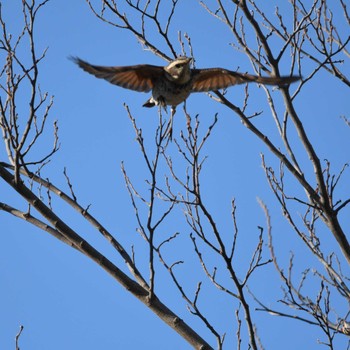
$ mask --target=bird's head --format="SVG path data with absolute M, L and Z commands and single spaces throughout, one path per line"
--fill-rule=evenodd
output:
M 188 82 L 190 80 L 191 76 L 190 63 L 193 59 L 186 57 L 182 56 L 184 57 L 179 57 L 171 62 L 164 68 L 168 75 L 171 80 L 179 84 L 184 84 Z

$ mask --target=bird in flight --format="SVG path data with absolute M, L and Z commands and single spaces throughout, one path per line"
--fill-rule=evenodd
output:
M 145 102 L 144 107 L 160 106 L 166 109 L 166 106 L 171 106 L 171 115 L 169 123 L 170 127 L 169 135 L 171 139 L 172 125 L 172 120 L 176 110 L 176 106 L 185 101 L 191 93 L 214 91 L 227 88 L 234 85 L 254 82 L 267 85 L 286 86 L 300 79 L 298 76 L 266 77 L 257 76 L 245 73 L 241 73 L 221 68 L 191 69 L 190 64 L 193 59 L 186 57 L 179 57 L 171 62 L 166 66 L 159 66 L 144 64 L 129 66 L 103 66 L 93 65 L 77 57 L 70 58 L 82 69 L 98 78 L 104 79 L 115 85 L 128 89 L 141 92 L 148 92 L 152 90 L 152 96 Z

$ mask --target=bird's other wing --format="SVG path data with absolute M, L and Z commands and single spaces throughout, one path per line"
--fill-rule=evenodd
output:
M 250 82 L 254 82 L 263 84 L 272 85 L 283 86 L 288 85 L 300 79 L 300 77 L 294 76 L 272 77 L 266 77 L 256 76 L 248 74 L 236 72 L 228 70 L 221 68 L 212 68 L 208 69 L 192 69 L 192 85 L 191 92 L 205 92 L 218 90 L 226 88 L 234 85 L 246 83 Z
M 71 60 L 77 64 L 82 69 L 98 78 L 104 79 L 113 84 L 129 89 L 141 92 L 149 92 L 153 88 L 155 81 L 161 77 L 164 73 L 163 67 L 151 65 L 118 66 L 102 66 L 92 65 L 87 62 L 76 57 L 71 57 Z

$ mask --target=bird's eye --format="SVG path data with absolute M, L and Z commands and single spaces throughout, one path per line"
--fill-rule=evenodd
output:
M 175 66 L 176 68 L 180 68 L 181 66 L 181 64 L 176 64 Z

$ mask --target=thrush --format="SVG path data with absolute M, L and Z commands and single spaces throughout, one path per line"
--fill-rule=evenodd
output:
M 80 68 L 98 78 L 104 79 L 115 85 L 128 89 L 141 92 L 148 92 L 152 90 L 152 96 L 145 102 L 144 107 L 160 106 L 166 108 L 167 105 L 171 106 L 170 129 L 170 137 L 172 128 L 172 121 L 176 110 L 176 106 L 185 101 L 192 92 L 202 92 L 215 91 L 227 88 L 234 85 L 253 82 L 266 85 L 286 86 L 300 79 L 300 77 L 296 76 L 265 77 L 242 73 L 221 68 L 191 69 L 190 65 L 192 59 L 187 57 L 179 57 L 165 66 L 159 66 L 144 64 L 129 66 L 105 66 L 93 65 L 77 57 L 72 57 L 72 59 Z

